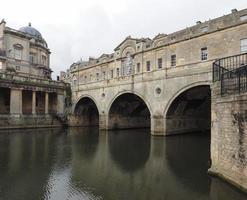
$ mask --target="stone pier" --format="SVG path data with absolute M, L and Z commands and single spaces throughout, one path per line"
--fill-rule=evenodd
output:
M 212 87 L 212 107 L 211 142 L 211 153 L 212 165 L 209 171 L 210 173 L 218 176 L 226 180 L 240 188 L 247 191 L 247 93 L 240 95 L 233 95 L 221 97 L 220 92 L 220 82 L 216 82 Z

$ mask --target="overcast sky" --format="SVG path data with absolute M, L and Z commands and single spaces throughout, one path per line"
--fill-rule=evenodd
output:
M 89 56 L 97 57 L 104 53 L 112 53 L 114 48 L 128 36 L 130 35 L 135 38 L 146 37 L 152 38 L 159 33 L 171 33 L 190 26 L 195 25 L 197 20 L 203 21 L 224 15 L 229 14 L 233 8 L 242 9 L 247 8 L 247 0 L 72 0 L 66 1 L 60 0 L 43 0 L 39 1 L 31 0 L 18 0 L 6 1 L 2 0 L 0 5 L 1 7 L 0 18 L 4 18 L 9 27 L 17 29 L 31 22 L 33 27 L 40 31 L 47 42 L 51 51 L 51 67 L 54 72 L 53 77 L 59 74 L 60 71 L 65 70 L 73 63 L 81 59 L 87 60 Z

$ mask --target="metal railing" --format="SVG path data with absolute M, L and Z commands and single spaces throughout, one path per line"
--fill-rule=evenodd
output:
M 217 60 L 213 63 L 213 82 L 220 81 L 221 89 L 221 96 L 225 95 L 238 94 L 245 92 L 247 92 L 247 53 L 243 53 L 245 54 L 241 54 L 228 57 Z
M 232 71 L 241 67 L 247 65 L 247 53 L 243 53 L 245 54 L 240 54 L 223 58 L 220 59 L 215 61 L 213 64 L 213 81 L 220 81 L 221 79 L 221 75 L 228 72 Z
M 225 95 L 238 94 L 245 92 L 247 92 L 247 65 L 246 65 L 236 69 L 222 74 L 221 79 L 221 95 Z

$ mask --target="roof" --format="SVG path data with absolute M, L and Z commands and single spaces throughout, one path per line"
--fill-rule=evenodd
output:
M 32 36 L 37 38 L 42 39 L 42 36 L 40 32 L 36 29 L 31 26 L 31 23 L 28 24 L 30 25 L 23 27 L 22 27 L 18 30 L 24 33 L 26 33 Z

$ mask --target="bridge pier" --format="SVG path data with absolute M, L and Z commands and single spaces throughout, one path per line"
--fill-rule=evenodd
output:
M 151 134 L 155 136 L 160 136 L 165 134 L 165 120 L 163 115 L 155 115 L 151 116 Z
M 99 117 L 99 129 L 102 130 L 108 130 L 109 129 L 108 126 L 108 115 L 104 114 L 100 114 Z

